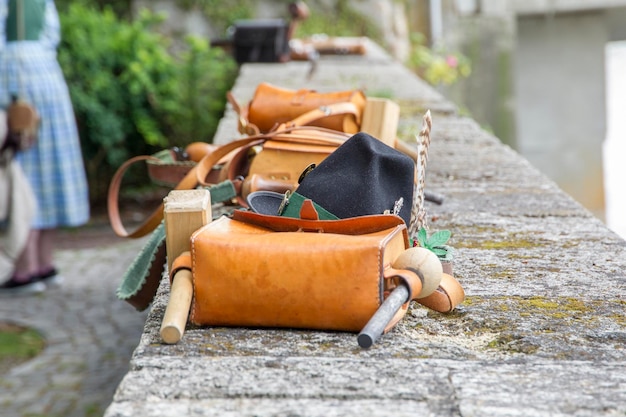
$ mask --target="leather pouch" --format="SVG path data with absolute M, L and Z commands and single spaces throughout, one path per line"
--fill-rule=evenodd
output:
M 272 130 L 278 125 L 293 120 L 306 113 L 332 104 L 343 103 L 353 103 L 353 109 L 345 114 L 334 114 L 306 123 L 310 125 L 353 134 L 360 130 L 361 118 L 366 102 L 366 98 L 363 92 L 358 90 L 352 90 L 323 93 L 308 89 L 291 90 L 277 87 L 268 83 L 262 83 L 258 85 L 252 100 L 248 103 L 247 109 L 240 109 L 241 123 L 245 126 L 239 126 L 248 132 L 250 125 L 254 126 L 258 132 L 264 133 Z
M 194 293 L 189 320 L 196 325 L 261 327 L 280 327 L 348 331 L 359 331 L 379 308 L 385 297 L 396 286 L 398 273 L 390 267 L 395 258 L 408 247 L 407 230 L 401 218 L 391 215 L 379 215 L 332 221 L 290 219 L 247 212 L 235 212 L 234 219 L 223 217 L 196 231 L 191 238 L 191 263 Z M 406 313 L 408 301 L 390 323 L 389 329 Z M 175 274 L 178 259 L 169 276 Z M 409 273 L 415 280 L 420 281 L 415 274 Z
M 175 187 L 189 172 L 197 164 L 193 161 L 189 160 L 180 160 L 175 149 L 164 149 L 152 155 L 146 161 L 148 174 L 153 183 L 164 186 Z
M 8 128 L 7 141 L 4 147 L 11 147 L 18 151 L 24 151 L 34 146 L 37 140 L 38 131 L 40 120 L 39 114 L 35 108 L 24 100 L 14 98 L 12 102 L 7 109 L 7 122 Z

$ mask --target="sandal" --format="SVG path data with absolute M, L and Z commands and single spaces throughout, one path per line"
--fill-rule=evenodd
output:
M 27 280 L 23 281 L 17 281 L 14 276 L 0 285 L 0 293 L 13 294 L 35 294 L 45 292 L 46 286 L 35 278 L 31 277 Z
M 53 267 L 46 271 L 41 273 L 34 277 L 34 281 L 43 283 L 47 285 L 57 285 L 55 286 L 61 285 L 63 279 L 61 275 L 59 275 L 58 270 Z

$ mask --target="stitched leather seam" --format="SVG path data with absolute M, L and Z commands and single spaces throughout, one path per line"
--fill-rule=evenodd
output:
M 191 238 L 191 252 L 192 274 L 192 296 L 191 311 L 190 318 L 191 322 L 195 323 L 196 301 L 196 270 L 197 272 L 196 263 L 196 256 L 195 233 Z

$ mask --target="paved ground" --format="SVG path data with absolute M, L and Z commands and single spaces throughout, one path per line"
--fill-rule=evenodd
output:
M 0 416 L 5 417 L 39 416 L 54 417 L 101 417 L 111 401 L 117 385 L 127 371 L 130 357 L 138 343 L 146 318 L 146 312 L 137 312 L 129 305 L 116 299 L 115 292 L 121 276 L 141 246 L 143 241 L 127 241 L 114 236 L 105 219 L 99 216 L 94 225 L 60 233 L 55 260 L 65 280 L 63 285 L 36 296 L 0 297 L 0 322 L 10 322 L 37 328 L 46 336 L 47 346 L 41 355 L 0 375 Z

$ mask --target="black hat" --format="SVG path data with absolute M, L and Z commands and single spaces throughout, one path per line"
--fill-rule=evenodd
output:
M 295 191 L 284 195 L 279 193 L 264 191 L 252 192 L 248 197 L 249 206 L 253 211 L 264 214 L 299 218 L 301 209 L 305 200 L 311 200 L 320 220 L 355 217 L 366 215 L 390 213 L 399 215 L 409 226 L 413 196 L 415 169 L 414 163 L 411 158 L 366 133 L 361 132 L 356 134 L 346 141 L 303 178 Z

